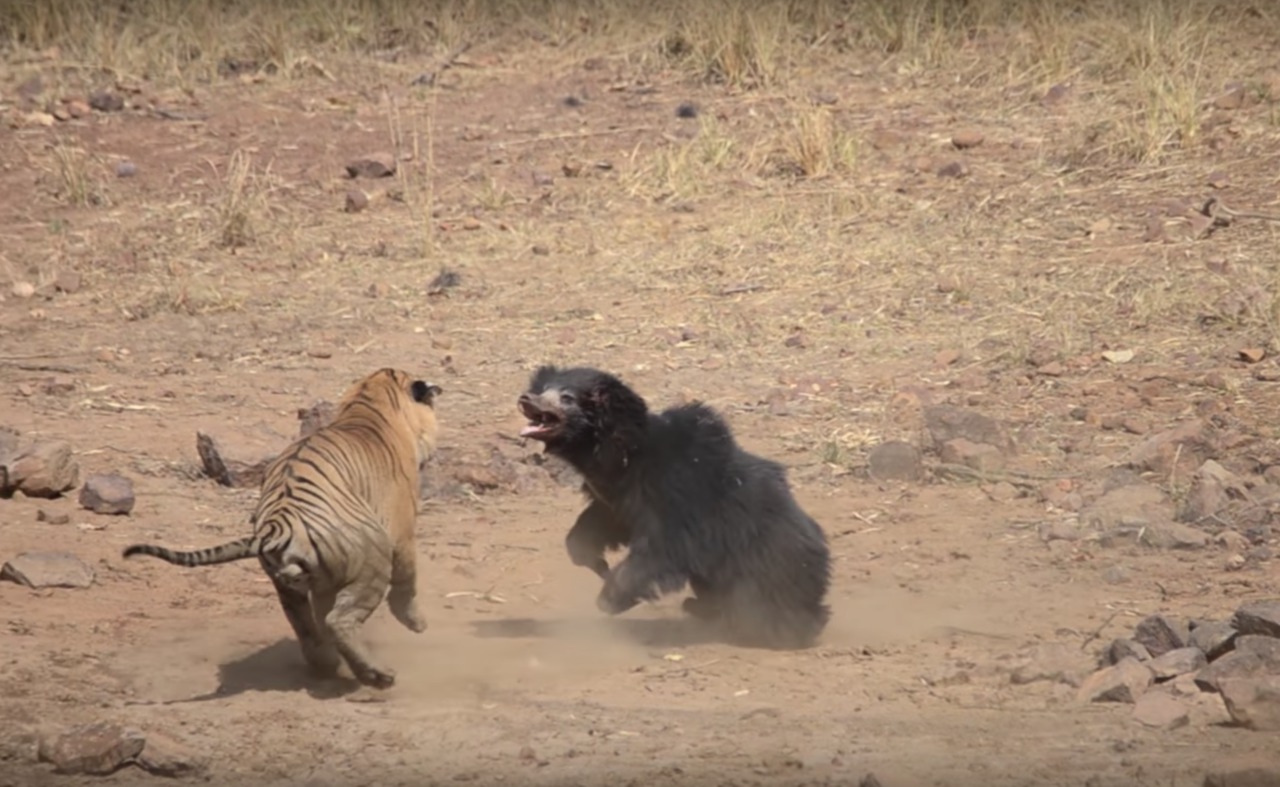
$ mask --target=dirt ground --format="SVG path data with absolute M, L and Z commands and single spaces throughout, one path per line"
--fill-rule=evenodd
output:
M 617 59 L 509 42 L 473 47 L 430 88 L 408 86 L 433 60 L 318 65 L 313 73 L 235 76 L 183 87 L 103 81 L 127 106 L 48 124 L 33 115 L 65 87 L 55 57 L 10 55 L 0 86 L 0 278 L 0 424 L 73 445 L 82 475 L 118 471 L 134 481 L 137 504 L 128 516 L 99 516 L 64 498 L 0 500 L 0 560 L 37 548 L 72 551 L 96 570 L 92 588 L 35 590 L 0 582 L 0 728 L 7 737 L 104 719 L 174 736 L 204 762 L 208 783 L 309 784 L 854 784 L 870 772 L 884 785 L 1199 785 L 1207 772 L 1276 760 L 1275 736 L 1230 726 L 1210 702 L 1197 705 L 1187 727 L 1159 731 L 1136 724 L 1126 703 L 1082 703 L 1063 681 L 1011 682 L 1029 647 L 1066 642 L 1086 663 L 1148 613 L 1224 619 L 1243 601 L 1280 596 L 1275 564 L 1264 551 L 1236 561 L 1224 521 L 1200 523 L 1209 545 L 1181 551 L 1091 539 L 1047 543 L 1038 530 L 1094 500 L 1141 441 L 1200 416 L 1239 436 L 1217 458 L 1252 479 L 1276 462 L 1275 259 L 1280 222 L 1241 218 L 1198 238 L 1186 234 L 1186 209 L 1216 195 L 1236 210 L 1280 213 L 1280 106 L 1264 98 L 1203 107 L 1198 144 L 1157 160 L 1123 160 L 1091 131 L 1098 100 L 1080 86 L 1045 101 L 1049 83 L 969 84 L 950 71 L 855 55 L 795 69 L 784 85 L 737 90 Z M 675 596 L 610 620 L 595 611 L 596 577 L 568 563 L 562 539 L 583 501 L 571 483 L 541 470 L 514 401 L 541 362 L 596 364 L 617 372 L 658 407 L 697 397 L 724 411 L 745 446 L 787 464 L 799 500 L 826 529 L 834 555 L 833 621 L 818 647 L 798 652 L 753 651 L 690 639 Z M 337 397 L 351 380 L 385 364 L 408 369 L 440 385 L 441 449 L 419 520 L 420 586 L 430 629 L 410 635 L 380 609 L 364 633 L 400 681 L 389 692 L 321 692 L 301 678 L 302 662 L 270 587 L 254 562 L 193 570 L 119 556 L 129 542 L 206 546 L 241 535 L 256 490 L 221 487 L 200 473 L 195 433 L 208 432 L 235 459 L 268 457 L 298 433 L 297 409 Z M 869 449 L 894 438 L 922 446 L 928 467 L 939 463 L 920 414 L 926 404 L 954 404 L 1002 420 L 1018 441 L 1003 473 L 966 479 L 933 472 L 919 482 L 879 481 L 865 472 Z M 0 759 L 0 785 L 133 784 L 159 779 L 131 766 L 106 777 L 61 776 L 26 756 Z M 394 177 L 347 179 L 346 162 L 376 151 L 399 151 Z M 394 191 L 346 213 L 348 191 Z M 1232 78 L 1261 78 L 1255 71 L 1205 81 L 1208 101 Z M 1276 55 L 1274 43 L 1240 44 L 1260 61 Z M 957 149 L 954 133 L 976 129 L 982 143 Z M 1147 477 L 1176 496 L 1188 478 Z M 430 286 L 444 269 L 459 275 L 453 287 Z M 37 512 L 70 515 L 66 525 L 37 520 Z

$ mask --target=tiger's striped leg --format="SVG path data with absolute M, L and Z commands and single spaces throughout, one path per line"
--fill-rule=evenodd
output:
M 387 599 L 390 610 L 395 618 L 407 628 L 417 634 L 426 630 L 428 625 L 418 606 L 416 598 L 416 554 L 415 545 L 411 542 L 395 547 L 392 565 L 391 588 Z
M 340 664 L 340 655 L 332 639 L 318 622 L 318 618 L 307 593 L 273 579 L 281 606 L 297 637 L 305 662 L 316 677 L 327 678 L 334 676 Z
M 389 688 L 395 683 L 395 674 L 392 670 L 375 667 L 370 661 L 368 651 L 357 639 L 358 629 L 369 617 L 381 602 L 387 591 L 387 581 L 379 579 L 348 585 L 337 592 L 332 609 L 325 615 L 325 622 L 333 636 L 337 649 L 345 660 L 355 676 L 361 683 L 381 689 Z

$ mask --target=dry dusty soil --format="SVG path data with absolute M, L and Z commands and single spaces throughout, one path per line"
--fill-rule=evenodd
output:
M 1150 614 L 1227 621 L 1240 604 L 1280 596 L 1271 523 L 1279 369 L 1273 364 L 1276 222 L 1239 218 L 1198 234 L 1188 211 L 1216 194 L 1237 210 L 1278 210 L 1276 106 L 1256 96 L 1207 108 L 1200 146 L 1160 166 L 1089 157 L 1089 96 L 1025 85 L 1004 90 L 863 62 L 793 74 L 786 88 L 734 91 L 604 59 L 498 44 L 471 50 L 430 89 L 408 85 L 426 61 L 227 78 L 182 89 L 105 79 L 124 108 L 40 114 L 62 99 L 57 63 L 32 57 L 5 64 L 0 137 L 0 423 L 33 440 L 67 440 L 83 478 L 112 471 L 131 479 L 137 501 L 128 515 L 93 514 L 77 497 L 0 499 L 0 563 L 26 551 L 70 551 L 95 572 L 91 587 L 35 589 L 0 581 L 0 785 L 136 784 L 164 779 L 131 764 L 107 776 L 60 774 L 34 755 L 37 736 L 103 720 L 167 741 L 196 779 L 215 784 L 855 784 L 870 773 L 883 785 L 1199 785 L 1207 773 L 1276 762 L 1276 734 L 1233 724 L 1218 694 L 1162 688 L 1186 708 L 1186 723 L 1155 727 L 1137 722 L 1131 702 L 1082 702 L 1077 689 L 1111 642 Z M 657 408 L 696 397 L 722 410 L 747 448 L 786 463 L 799 500 L 824 527 L 834 553 L 833 620 L 819 645 L 797 653 L 750 650 L 699 640 L 680 617 L 679 594 L 610 620 L 595 610 L 596 577 L 568 563 L 562 540 L 583 501 L 572 479 L 549 471 L 520 437 L 515 398 L 541 362 L 588 363 L 618 372 Z M 189 549 L 240 536 L 257 490 L 219 485 L 202 473 L 195 434 L 208 433 L 233 460 L 270 457 L 298 434 L 298 412 L 383 364 L 404 367 L 442 385 L 440 453 L 430 466 L 418 526 L 420 589 L 430 629 L 411 635 L 380 609 L 363 634 L 400 680 L 386 693 L 310 684 L 270 586 L 253 561 L 192 571 L 119 553 L 138 539 Z M 875 445 L 901 439 L 922 451 L 920 478 L 877 477 L 867 469 Z M 938 406 L 993 419 L 944 451 Z M 348 179 L 347 162 L 383 150 L 400 159 L 392 177 Z M 1157 490 L 1139 514 L 1108 511 L 1104 491 Z M 1212 458 L 1232 474 L 1216 499 L 1201 464 Z M 362 211 L 343 209 L 354 188 L 374 196 Z

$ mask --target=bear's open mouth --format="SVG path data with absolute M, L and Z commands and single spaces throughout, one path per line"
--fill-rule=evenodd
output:
M 529 420 L 529 424 L 522 428 L 519 434 L 523 437 L 531 437 L 535 439 L 546 439 L 555 435 L 563 424 L 563 417 L 559 413 L 539 407 L 529 396 L 525 394 L 519 401 L 519 407 L 523 415 Z

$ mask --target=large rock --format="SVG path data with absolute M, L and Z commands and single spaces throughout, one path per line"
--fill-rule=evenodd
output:
M 1080 521 L 1084 525 L 1107 534 L 1119 531 L 1131 531 L 1134 535 L 1155 523 L 1168 523 L 1173 521 L 1174 508 L 1165 493 L 1155 486 L 1144 483 L 1134 483 L 1110 489 L 1080 511 Z
M 43 498 L 55 498 L 79 484 L 79 467 L 73 456 L 70 445 L 64 441 L 48 441 L 35 444 L 20 452 L 9 461 L 6 469 L 7 481 L 7 491 L 16 489 L 28 497 Z
M 1226 678 L 1220 681 L 1221 694 L 1232 720 L 1242 726 L 1252 730 L 1280 732 L 1280 675 L 1262 675 L 1264 676 Z
M 1040 681 L 1063 683 L 1079 687 L 1093 666 L 1089 657 L 1078 649 L 1059 643 L 1044 643 L 1033 648 L 1025 653 L 1021 664 L 1013 670 L 1009 678 L 1013 684 L 1022 685 Z
M 1207 460 L 1199 467 L 1194 476 L 1184 512 L 1184 517 L 1191 521 L 1199 521 L 1209 519 L 1223 511 L 1235 501 L 1247 502 L 1252 499 L 1249 489 L 1240 477 L 1228 470 L 1215 460 Z
M 1217 451 L 1215 430 L 1203 421 L 1198 419 L 1180 425 L 1172 429 L 1155 434 L 1132 448 L 1124 458 L 1123 463 L 1140 470 L 1153 472 L 1162 477 L 1167 477 L 1175 473 L 1184 477 L 1188 476 L 1206 460 L 1214 457 Z
M 1275 638 L 1280 638 L 1280 599 L 1271 599 L 1246 603 L 1239 608 L 1233 617 L 1232 624 L 1242 634 L 1251 634 L 1262 635 Z
M 95 474 L 87 479 L 79 494 L 79 502 L 85 508 L 98 514 L 115 515 L 125 515 L 130 513 L 135 503 L 135 498 L 131 481 L 119 474 Z
M 1198 647 L 1183 647 L 1170 650 L 1151 660 L 1147 665 L 1154 672 L 1154 677 L 1157 682 L 1171 679 L 1184 674 L 1192 673 L 1206 666 L 1208 662 L 1206 656 Z
M 1189 626 L 1164 615 L 1151 615 L 1139 622 L 1135 628 L 1133 639 L 1144 646 L 1153 658 L 1161 656 L 1167 652 L 1187 646 L 1187 642 L 1190 635 Z
M 1126 658 L 1116 664 L 1098 671 L 1084 680 L 1077 693 L 1077 699 L 1087 702 L 1117 702 L 1134 703 L 1151 685 L 1153 678 L 1152 671 L 1142 663 L 1133 658 Z
M 1249 678 L 1268 675 L 1280 675 L 1280 639 L 1257 635 L 1241 635 L 1236 638 L 1234 650 L 1215 660 L 1196 674 L 1195 682 L 1203 691 L 1220 692 L 1223 681 L 1233 678 Z
M 110 722 L 97 722 L 70 728 L 56 735 L 40 741 L 39 759 L 54 764 L 56 773 L 73 774 L 107 775 L 130 763 L 144 750 L 145 739 L 139 732 Z
M 1133 711 L 1133 718 L 1143 725 L 1164 730 L 1170 730 L 1185 726 L 1190 723 L 1190 712 L 1185 704 L 1172 696 L 1162 691 L 1150 691 L 1138 698 Z
M 923 413 L 926 427 L 936 447 L 940 449 L 945 443 L 957 439 L 963 439 L 973 443 L 995 446 L 1004 454 L 1013 454 L 1017 451 L 1014 441 L 1002 424 L 994 419 L 976 411 L 948 405 L 932 405 L 924 408 Z
M 74 555 L 64 552 L 48 551 L 50 552 L 28 552 L 20 554 L 7 562 L 0 569 L 0 580 L 8 580 L 34 589 L 53 587 L 86 588 L 92 585 L 95 576 L 93 569 Z
M 923 478 L 924 470 L 921 453 L 915 446 L 903 441 L 887 441 L 872 448 L 868 454 L 868 473 L 874 480 L 916 482 Z
M 1197 648 L 1204 652 L 1207 658 L 1212 661 L 1228 653 L 1233 647 L 1238 632 L 1231 624 L 1223 621 L 1210 621 L 1198 623 L 1191 631 L 1188 644 Z

